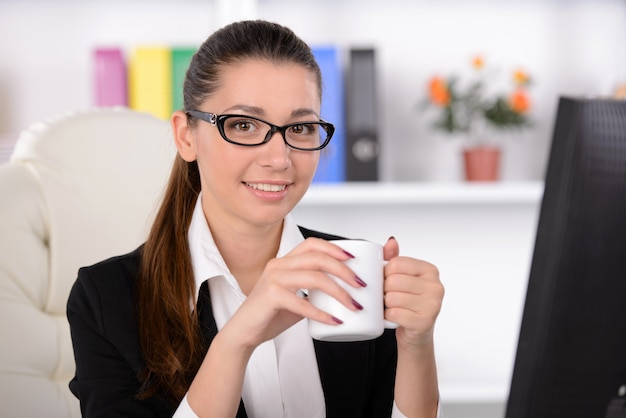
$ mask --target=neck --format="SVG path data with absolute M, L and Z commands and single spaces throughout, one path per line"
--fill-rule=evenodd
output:
M 268 261 L 276 256 L 279 248 L 282 233 L 283 221 L 267 226 L 255 227 L 240 225 L 235 226 L 217 222 L 213 223 L 209 222 L 209 226 L 216 245 L 229 269 L 236 279 L 244 294 L 248 295 L 252 291 L 263 271 Z

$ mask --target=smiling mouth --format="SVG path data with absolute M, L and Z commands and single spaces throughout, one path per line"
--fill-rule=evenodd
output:
M 271 192 L 279 192 L 283 191 L 286 187 L 286 185 L 271 184 L 255 183 L 249 183 L 245 182 L 245 185 L 251 188 L 262 191 Z

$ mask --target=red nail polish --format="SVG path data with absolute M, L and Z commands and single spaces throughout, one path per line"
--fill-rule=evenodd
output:
M 352 304 L 359 310 L 363 310 L 363 306 L 353 299 L 352 300 Z
M 343 324 L 343 321 L 333 316 L 332 315 L 332 320 L 338 324 Z
M 347 251 L 346 250 L 342 250 L 347 256 L 351 258 L 355 258 L 356 257 Z
M 357 276 L 355 276 L 354 279 L 358 285 L 359 284 L 362 287 L 366 287 L 367 285 L 364 281 Z

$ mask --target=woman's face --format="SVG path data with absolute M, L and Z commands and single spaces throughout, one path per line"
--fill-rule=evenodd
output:
M 191 134 L 200 171 L 203 196 L 203 207 L 210 224 L 217 222 L 231 222 L 263 226 L 273 225 L 281 221 L 293 208 L 306 192 L 313 178 L 319 159 L 319 151 L 301 151 L 288 148 L 280 133 L 275 133 L 269 142 L 259 146 L 247 147 L 232 144 L 224 140 L 216 127 L 199 119 Z M 248 60 L 222 67 L 220 87 L 197 110 L 219 114 L 238 114 L 257 117 L 279 126 L 295 122 L 320 120 L 320 99 L 314 75 L 303 66 L 292 63 L 277 64 L 262 60 Z

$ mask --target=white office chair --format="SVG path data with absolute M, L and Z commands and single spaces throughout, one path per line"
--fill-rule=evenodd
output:
M 103 109 L 66 114 L 32 126 L 21 134 L 8 164 L 0 165 L 0 415 L 4 417 L 63 418 L 80 416 L 78 402 L 68 389 L 68 382 L 73 376 L 75 368 L 68 323 L 65 315 L 67 298 L 79 267 L 132 250 L 143 242 L 165 185 L 175 154 L 169 123 L 165 121 L 123 108 Z

